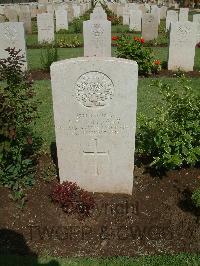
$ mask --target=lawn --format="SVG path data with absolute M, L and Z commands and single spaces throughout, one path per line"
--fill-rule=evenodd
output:
M 187 254 L 180 254 L 172 256 L 168 255 L 152 256 L 146 256 L 135 259 L 135 258 L 122 257 L 110 258 L 80 258 L 67 258 L 69 259 L 62 258 L 40 257 L 38 259 L 24 256 L 23 257 L 17 256 L 0 256 L 0 266 L 40 266 L 44 265 L 53 266 L 84 266 L 82 265 L 91 266 L 108 265 L 112 266 L 116 265 L 117 266 L 171 266 L 177 266 L 181 265 L 182 266 L 199 265 L 200 261 L 199 255 Z
M 27 52 L 28 61 L 29 69 L 33 70 L 37 69 L 41 69 L 42 67 L 40 59 L 41 52 L 40 49 L 28 49 Z M 83 48 L 58 48 L 58 52 L 59 60 L 83 56 Z M 151 48 L 153 51 L 155 59 L 158 59 L 162 61 L 167 61 L 168 53 L 168 48 L 166 47 L 155 47 Z M 200 48 L 196 48 L 195 65 L 194 67 L 195 69 L 200 71 Z M 112 56 L 115 56 L 115 49 L 117 48 L 112 48 Z

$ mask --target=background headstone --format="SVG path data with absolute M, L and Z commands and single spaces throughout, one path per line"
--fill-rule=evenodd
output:
M 25 40 L 24 27 L 22 22 L 6 22 L 4 23 L 0 23 L 0 34 L 1 38 L 0 45 L 0 58 L 5 58 L 8 56 L 8 52 L 4 50 L 9 47 L 12 48 L 16 48 L 16 50 L 22 49 L 21 50 L 20 54 L 24 54 L 26 61 L 26 49 Z M 23 66 L 23 70 L 26 70 L 27 68 L 27 63 L 25 62 Z
M 56 29 L 57 33 L 58 31 L 63 29 L 64 30 L 68 30 L 68 23 L 67 10 L 63 9 L 64 10 L 57 9 L 59 10 L 55 11 L 56 19 Z
M 162 6 L 160 9 L 160 19 L 166 19 L 167 11 L 167 7 L 166 6 Z
M 141 31 L 142 17 L 142 11 L 140 10 L 130 10 L 130 19 L 129 30 L 133 30 L 138 32 Z
M 31 15 L 29 6 L 23 5 L 22 7 L 21 5 L 19 16 L 19 21 L 24 23 L 24 26 L 25 32 L 31 34 L 32 32 L 32 28 Z
M 180 8 L 179 15 L 179 21 L 182 22 L 188 21 L 188 18 L 189 8 Z
M 197 43 L 200 43 L 200 14 L 197 14 L 193 15 L 193 21 L 196 25 L 197 29 Z
M 123 25 L 129 25 L 129 19 L 130 15 L 129 10 L 127 4 L 123 9 Z
M 148 14 L 144 14 L 142 18 L 142 37 L 143 37 L 145 41 L 150 41 L 156 39 L 157 39 L 158 35 L 158 19 L 154 15 L 147 13 Z
M 180 70 L 187 71 L 193 71 L 195 53 L 196 39 L 196 26 L 194 23 L 190 22 L 179 22 L 173 23 L 172 21 L 170 29 L 170 43 L 169 48 L 168 69 L 171 70 L 176 71 L 180 69 Z
M 91 19 L 83 22 L 84 47 L 84 56 L 95 56 L 102 57 L 111 56 L 111 22 L 106 19 L 104 19 L 106 16 L 105 12 L 103 11 L 98 7 L 94 9 L 93 14 L 90 15 Z
M 38 14 L 37 17 L 38 35 L 38 42 L 41 43 L 45 42 L 48 43 L 52 43 L 54 40 L 54 22 L 53 15 L 49 13 L 44 13 L 42 14 Z
M 170 27 L 170 23 L 173 22 L 177 22 L 178 20 L 178 12 L 174 10 L 169 10 L 168 12 L 167 10 L 166 25 L 166 31 L 168 31 Z

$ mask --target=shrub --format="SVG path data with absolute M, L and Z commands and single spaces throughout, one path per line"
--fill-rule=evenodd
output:
M 144 43 L 144 39 L 142 38 L 136 37 L 132 38 L 131 36 L 127 35 L 123 35 L 119 37 L 117 37 L 116 42 L 117 49 L 116 52 L 117 57 L 133 60 L 134 60 L 138 63 L 138 67 L 139 75 L 143 75 L 147 76 L 153 73 L 158 73 L 161 68 L 160 64 L 158 64 L 159 60 L 154 60 L 154 58 L 152 52 L 149 48 L 145 48 L 143 45 Z
M 40 49 L 41 53 L 40 58 L 43 69 L 44 69 L 48 71 L 50 71 L 50 67 L 52 63 L 57 61 L 58 59 L 58 52 L 57 48 L 55 44 L 44 44 L 44 46 Z
M 80 18 L 75 18 L 72 22 L 71 24 L 72 32 L 78 34 L 78 33 L 82 33 L 83 31 L 83 20 Z
M 65 212 L 69 214 L 76 213 L 83 215 L 89 215 L 91 210 L 95 207 L 95 205 L 93 197 L 86 191 L 82 189 L 75 183 L 70 182 L 66 181 L 61 184 L 56 184 L 53 188 L 51 195 L 52 201 L 58 203 L 63 210 Z
M 192 200 L 194 205 L 198 208 L 200 207 L 200 188 L 196 190 L 195 190 L 192 195 Z
M 184 166 L 193 166 L 200 161 L 200 96 L 193 94 L 191 87 L 189 87 L 189 81 L 182 77 L 177 82 L 170 85 L 161 81 L 156 81 L 155 86 L 159 88 L 162 100 L 162 104 L 161 107 L 154 106 L 155 114 L 153 118 L 140 115 L 138 122 L 138 130 L 136 138 L 137 142 L 137 152 L 143 157 L 148 157 L 151 163 L 150 166 L 159 169 L 172 169 Z
M 113 25 L 122 25 L 122 17 L 117 17 L 117 15 L 112 12 L 108 7 L 106 4 L 102 4 L 102 6 L 104 9 L 107 15 L 107 19 L 112 22 L 110 23 Z
M 21 68 L 24 63 L 24 56 L 19 55 L 20 51 L 9 48 L 5 50 L 9 53 L 8 59 L 0 59 L 0 81 L 1 79 L 0 88 L 0 184 L 13 190 L 14 194 L 14 199 L 22 199 L 24 195 L 23 191 L 25 187 L 32 185 L 34 181 L 34 161 L 32 156 L 36 148 L 36 139 L 31 129 L 32 122 L 36 116 L 37 107 L 37 103 L 34 99 L 34 92 L 30 81 L 26 73 L 23 72 Z

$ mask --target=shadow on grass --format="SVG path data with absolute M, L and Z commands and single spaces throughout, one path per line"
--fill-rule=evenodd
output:
M 43 264 L 39 263 L 37 254 L 31 251 L 31 249 L 29 248 L 23 235 L 14 231 L 15 230 L 4 229 L 0 229 L 0 265 L 3 266 L 58 266 L 60 265 L 57 261 L 53 260 L 47 263 Z

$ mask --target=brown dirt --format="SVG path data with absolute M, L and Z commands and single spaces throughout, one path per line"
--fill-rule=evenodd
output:
M 7 252 L 23 254 L 30 253 L 40 255 L 46 253 L 55 256 L 130 256 L 145 254 L 185 252 L 200 252 L 200 212 L 192 206 L 190 199 L 191 192 L 200 186 L 200 168 L 194 168 L 171 171 L 161 178 L 155 176 L 147 172 L 144 167 L 135 167 L 135 176 L 133 188 L 133 195 L 94 193 L 96 207 L 89 217 L 82 219 L 76 215 L 67 215 L 58 206 L 51 202 L 49 195 L 52 188 L 56 181 L 46 182 L 38 176 L 36 184 L 33 188 L 28 190 L 27 197 L 28 201 L 23 209 L 18 208 L 16 204 L 9 197 L 9 190 L 5 188 L 0 188 L 0 253 Z M 45 156 L 40 162 L 41 169 L 49 160 Z
M 40 69 L 42 70 L 34 70 L 30 72 L 31 78 L 33 80 L 49 80 L 50 78 L 50 73 L 48 71 L 44 70 Z

